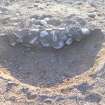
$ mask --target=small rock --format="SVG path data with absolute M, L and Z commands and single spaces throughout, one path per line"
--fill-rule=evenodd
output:
M 40 33 L 40 37 L 42 37 L 42 38 L 49 35 L 47 31 L 43 31 L 41 32 Z
M 49 47 L 50 45 L 48 41 L 48 38 L 40 38 L 40 42 L 43 47 Z
M 57 97 L 56 101 L 58 102 L 64 100 L 66 98 L 62 97 Z
M 24 93 L 25 94 L 27 94 L 29 89 L 24 87 L 20 90 L 20 91 Z
M 57 34 L 56 36 L 55 31 L 51 31 L 52 39 L 53 42 L 56 42 L 58 39 Z
M 72 39 L 76 41 L 80 41 L 82 38 L 83 37 L 80 27 L 77 26 L 73 27 L 70 26 L 69 31 L 69 32 L 72 36 Z
M 9 44 L 12 46 L 13 48 L 16 44 L 16 42 L 13 42 Z
M 97 16 L 93 13 L 88 13 L 88 16 L 92 18 L 95 18 Z
M 30 92 L 28 93 L 27 94 L 27 98 L 30 99 L 34 99 L 38 96 L 37 95 Z
M 47 31 L 43 31 L 40 33 L 40 37 L 39 40 L 42 46 L 45 47 L 49 47 L 50 46 L 50 42 L 49 44 L 50 38 L 49 40 L 50 37 L 48 32 Z
M 101 95 L 100 97 L 100 95 L 96 93 L 93 93 L 85 97 L 85 101 L 92 102 L 100 103 L 99 102 L 101 101 L 102 97 Z
M 47 17 L 43 19 L 46 21 L 49 21 L 51 19 Z
M 38 39 L 38 37 L 35 37 L 29 41 L 30 44 L 34 44 Z
M 48 98 L 48 96 L 44 95 L 40 95 L 38 98 L 39 101 L 42 102 Z
M 44 103 L 49 104 L 50 104 L 52 103 L 52 99 L 46 99 L 45 101 L 44 99 Z
M 59 43 L 53 46 L 52 47 L 56 49 L 60 49 L 64 47 L 64 42 L 60 41 L 61 42 L 57 42 Z
M 96 7 L 96 5 L 95 0 L 87 0 L 88 4 L 89 4 L 94 7 Z
M 68 38 L 70 39 L 66 39 L 68 40 L 64 43 L 67 45 L 71 45 L 73 41 L 72 42 L 72 38 Z
M 81 92 L 85 92 L 89 89 L 91 89 L 91 86 L 87 83 L 84 83 L 80 84 L 78 87 L 77 85 L 77 89 L 81 91 Z
M 47 21 L 45 20 L 41 20 L 40 23 L 45 26 L 47 26 Z
M 90 30 L 87 28 L 81 28 L 82 34 L 85 35 L 89 35 L 90 34 Z
M 76 2 L 72 4 L 77 5 L 82 5 L 84 3 L 80 1 L 76 1 Z
M 12 89 L 13 86 L 15 86 L 19 85 L 13 82 L 9 81 L 6 87 L 7 87 L 6 91 L 10 91 L 8 90 Z

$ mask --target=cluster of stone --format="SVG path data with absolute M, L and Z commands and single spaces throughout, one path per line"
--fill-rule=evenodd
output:
M 65 19 L 60 23 L 58 22 L 60 21 L 52 18 L 46 18 L 40 19 L 36 21 L 36 19 L 32 19 L 30 28 L 19 29 L 14 32 L 15 40 L 15 41 L 10 44 L 13 46 L 18 43 L 24 44 L 28 44 L 34 46 L 40 45 L 40 46 L 44 47 L 48 47 L 56 49 L 60 49 L 64 47 L 64 46 L 68 46 L 72 44 L 73 41 L 79 41 L 83 38 L 91 34 L 91 30 L 87 27 L 87 22 L 83 19 L 80 17 L 74 16 L 70 16 Z

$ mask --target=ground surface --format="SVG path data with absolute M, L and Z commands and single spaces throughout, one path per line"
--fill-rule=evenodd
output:
M 0 105 L 104 105 L 105 103 L 105 44 L 105 9 L 104 4 L 105 6 L 105 0 L 96 0 L 92 2 L 89 0 L 89 4 L 86 0 L 54 0 L 56 1 L 48 0 L 1 0 L 0 7 L 0 36 L 1 34 L 0 43 L 0 101 Z M 93 35 L 79 43 L 73 43 L 71 47 L 66 47 L 63 49 L 57 51 L 52 49 L 46 49 L 42 48 L 32 49 L 21 46 L 12 47 L 8 45 L 8 43 L 3 36 L 6 33 L 19 27 L 25 26 L 19 23 L 25 23 L 30 17 L 37 16 L 50 15 L 56 17 L 60 19 L 74 13 L 77 14 L 81 14 L 88 17 L 88 21 L 93 24 L 97 26 L 101 31 L 94 32 Z M 24 24 L 27 25 L 27 23 Z

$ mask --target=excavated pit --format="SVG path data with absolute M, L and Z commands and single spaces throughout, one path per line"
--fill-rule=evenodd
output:
M 98 31 L 97 32 L 93 32 L 90 36 L 85 39 L 84 39 L 79 42 L 75 42 L 70 45 L 58 50 L 56 50 L 52 48 L 29 48 L 19 45 L 18 45 L 14 47 L 9 46 L 9 44 L 5 38 L 0 38 L 0 62 L 1 66 L 8 69 L 12 76 L 23 83 L 29 84 L 34 86 L 41 85 L 55 85 L 61 83 L 66 79 L 69 79 L 81 74 L 82 74 L 90 69 L 96 62 L 97 55 L 101 49 L 102 45 L 104 41 L 104 36 L 102 32 Z M 93 7 L 90 8 L 90 4 L 89 6 L 86 1 L 85 5 L 84 2 L 76 7 L 75 8 L 75 3 L 74 5 L 70 3 L 70 4 L 65 2 L 64 4 L 61 2 L 56 1 L 52 2 L 47 2 L 41 1 L 38 3 L 33 4 L 33 3 L 26 1 L 18 1 L 17 3 L 13 3 L 11 7 L 8 5 L 4 10 L 1 6 L 1 13 L 2 17 L 0 19 L 2 22 L 1 24 L 2 26 L 0 30 L 1 34 L 0 35 L 4 34 L 9 31 L 16 29 L 20 29 L 24 27 L 25 24 L 26 28 L 27 28 L 27 24 L 30 25 L 26 22 L 31 18 L 36 18 L 41 15 L 43 16 L 47 14 L 47 16 L 52 16 L 55 18 L 62 19 L 71 15 L 71 14 L 75 14 L 78 16 L 82 14 L 83 15 L 82 17 L 86 19 L 90 23 L 94 23 L 94 25 L 98 25 L 94 22 L 99 20 L 97 15 L 96 20 L 95 19 L 88 16 L 88 15 L 91 11 L 95 11 L 95 8 Z M 47 8 L 45 8 L 46 6 L 47 4 Z M 60 25 L 57 20 L 58 23 L 56 23 Z M 99 10 L 97 13 L 100 12 Z
M 103 42 L 104 40 L 104 36 L 102 32 L 101 31 L 97 31 L 92 33 L 92 36 L 89 37 L 85 39 L 80 42 L 73 43 L 72 45 L 59 50 L 52 49 L 48 48 L 35 48 L 33 49 L 29 48 L 19 45 L 14 47 L 10 47 L 6 41 L 6 40 L 1 38 L 0 41 L 0 63 L 2 67 L 8 68 L 8 70 L 11 74 L 15 78 L 23 83 L 29 84 L 34 86 L 38 86 L 55 85 L 61 83 L 66 79 L 69 79 L 81 74 L 87 71 L 93 66 L 97 56 L 97 54 L 100 50 Z
M 0 105 L 47 105 L 45 104 L 52 105 L 100 105 L 104 105 L 105 103 L 105 42 L 105 0 L 0 0 Z M 56 49 L 51 43 L 48 49 L 43 46 L 41 48 L 33 46 L 27 46 L 27 43 L 24 47 L 24 42 L 31 42 L 26 39 L 34 38 L 32 34 L 32 37 L 27 37 L 28 34 L 26 34 L 25 41 L 23 36 L 23 42 L 14 46 L 17 43 L 12 43 L 11 47 L 8 38 L 12 39 L 16 38 L 14 36 L 14 32 L 23 31 L 25 29 L 29 31 L 29 34 L 37 29 L 41 31 L 36 35 L 40 35 L 40 32 L 47 30 L 51 27 L 51 30 L 57 30 L 65 28 L 65 23 L 63 20 L 72 15 L 75 15 L 76 17 L 80 16 L 86 23 L 86 27 L 79 28 L 82 31 L 83 35 L 90 32 L 91 34 L 78 42 L 74 42 L 79 40 L 78 39 L 74 41 L 74 37 L 72 42 L 68 46 L 66 42 L 60 49 L 56 50 Z M 101 29 L 101 31 L 97 30 L 92 33 L 88 30 L 94 30 L 94 28 Z M 66 22 L 68 27 L 71 23 Z M 72 31 L 77 33 L 81 31 L 79 31 Z M 77 27 L 77 30 L 79 25 L 74 25 Z M 22 40 L 14 40 L 18 42 Z M 69 22 L 72 19 L 68 18 Z M 34 44 L 32 39 L 31 44 Z M 53 21 L 49 21 L 50 18 Z M 45 21 L 47 21 L 47 25 Z

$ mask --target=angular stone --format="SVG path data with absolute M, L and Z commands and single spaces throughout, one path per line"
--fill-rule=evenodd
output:
M 71 45 L 73 41 L 72 38 L 71 38 L 67 39 L 68 40 L 64 43 L 67 45 Z

